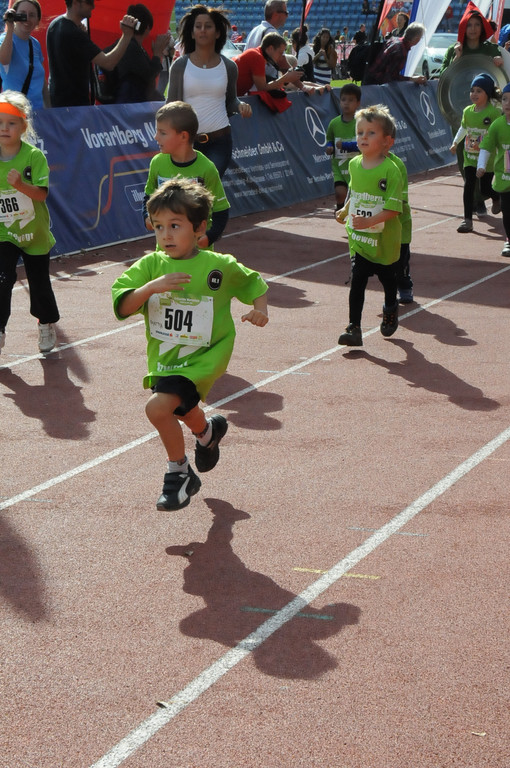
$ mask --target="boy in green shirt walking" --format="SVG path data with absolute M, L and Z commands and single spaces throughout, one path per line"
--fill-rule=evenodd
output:
M 151 232 L 152 226 L 146 203 L 154 191 L 166 181 L 177 176 L 194 179 L 204 185 L 213 194 L 213 203 L 207 229 L 200 241 L 199 246 L 206 249 L 220 238 L 228 221 L 230 205 L 228 201 L 218 172 L 214 163 L 202 153 L 192 148 L 198 132 L 198 117 L 192 106 L 184 102 L 176 101 L 163 105 L 156 114 L 156 140 L 161 151 L 152 158 L 145 190 L 143 213 L 146 228 Z
M 351 194 L 346 206 L 337 213 L 337 220 L 342 223 L 348 215 L 346 226 L 352 265 L 351 284 L 349 299 L 349 324 L 338 340 L 339 344 L 349 346 L 362 346 L 361 318 L 367 282 L 370 276 L 377 275 L 384 289 L 383 319 L 380 328 L 384 337 L 392 336 L 398 326 L 397 281 L 396 264 L 400 257 L 401 227 L 399 217 L 402 212 L 402 176 L 396 165 L 387 156 L 394 141 L 395 122 L 385 105 L 376 105 L 357 111 L 356 116 L 357 143 L 361 154 L 350 161 Z
M 346 201 L 349 183 L 349 162 L 358 152 L 355 142 L 356 138 L 356 128 L 355 113 L 359 109 L 361 100 L 361 88 L 353 83 L 347 83 L 340 89 L 340 104 L 341 114 L 330 121 L 326 135 L 327 142 L 326 149 L 326 154 L 330 155 L 334 182 L 336 203 L 336 210 L 341 209 Z

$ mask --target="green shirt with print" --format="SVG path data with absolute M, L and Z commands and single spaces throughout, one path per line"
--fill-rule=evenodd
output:
M 487 135 L 483 138 L 480 148 L 488 151 L 495 156 L 494 163 L 494 176 L 492 184 L 494 191 L 501 192 L 510 192 L 510 127 L 505 116 L 501 116 L 490 125 Z
M 252 270 L 239 263 L 234 256 L 201 249 L 194 257 L 185 260 L 172 258 L 158 250 L 143 257 L 127 269 L 112 285 L 112 295 L 115 314 L 119 319 L 118 306 L 123 295 L 138 288 L 159 277 L 176 272 L 190 274 L 191 282 L 185 285 L 183 291 L 152 296 L 138 311 L 144 317 L 146 329 L 148 372 L 143 381 L 144 388 L 150 388 L 163 376 L 180 375 L 190 379 L 195 385 L 203 401 L 215 381 L 226 371 L 233 349 L 235 337 L 235 327 L 231 312 L 231 302 L 234 297 L 245 304 L 252 304 L 255 299 L 266 293 L 268 286 L 258 272 Z M 153 300 L 169 307 L 168 314 L 169 327 L 179 331 L 184 327 L 192 335 L 194 327 L 193 313 L 198 303 L 212 307 L 212 326 L 207 346 L 194 346 L 190 344 L 166 342 L 151 335 L 151 311 L 150 304 Z
M 219 174 L 214 163 L 197 150 L 196 158 L 188 163 L 175 163 L 168 153 L 158 153 L 151 160 L 147 182 L 145 188 L 145 195 L 151 196 L 164 182 L 177 176 L 188 178 L 197 181 L 210 191 L 214 197 L 212 212 L 222 211 L 230 208 Z
M 0 160 L 0 240 L 14 244 L 29 255 L 46 255 L 56 242 L 50 230 L 50 220 L 47 204 L 43 201 L 35 201 L 17 190 L 8 183 L 7 176 L 11 169 L 17 170 L 21 175 L 23 181 L 37 187 L 49 188 L 49 170 L 47 161 L 42 151 L 22 140 L 20 150 L 15 157 L 8 160 Z
M 359 153 L 358 151 L 345 151 L 337 148 L 335 143 L 339 140 L 346 142 L 356 142 L 356 122 L 354 118 L 346 123 L 341 114 L 331 120 L 328 126 L 326 137 L 327 141 L 332 143 L 334 151 L 331 156 L 331 160 L 333 176 L 335 182 L 342 181 L 349 185 L 349 161 Z
M 387 157 L 376 167 L 368 169 L 362 166 L 363 158 L 360 154 L 349 162 L 351 196 L 349 202 L 349 214 L 346 227 L 349 239 L 350 254 L 358 253 L 371 262 L 388 265 L 398 261 L 400 255 L 401 235 L 402 227 L 398 215 L 373 228 L 355 231 L 351 224 L 351 216 L 356 215 L 371 217 L 386 209 L 402 213 L 403 186 L 401 173 L 393 161 Z
M 489 102 L 484 109 L 476 112 L 474 104 L 464 108 L 461 125 L 467 132 L 464 144 L 464 165 L 476 167 L 477 165 L 481 143 L 491 124 L 501 116 L 501 110 L 494 106 Z M 493 157 L 491 157 L 487 166 L 486 170 L 492 172 L 493 170 Z
M 394 163 L 400 171 L 402 179 L 402 213 L 399 218 L 401 223 L 402 231 L 401 240 L 401 244 L 410 244 L 412 239 L 412 216 L 409 203 L 408 190 L 408 175 L 406 166 L 400 157 L 389 151 L 388 156 Z

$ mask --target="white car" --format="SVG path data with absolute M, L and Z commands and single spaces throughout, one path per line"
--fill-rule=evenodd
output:
M 428 45 L 425 49 L 416 69 L 416 74 L 422 74 L 429 78 L 438 77 L 447 49 L 457 41 L 457 34 L 450 33 L 436 32 L 432 36 Z

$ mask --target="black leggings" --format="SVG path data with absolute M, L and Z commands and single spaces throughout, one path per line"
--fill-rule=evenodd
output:
M 30 313 L 44 324 L 58 322 L 59 314 L 49 275 L 49 254 L 39 255 L 30 255 L 25 253 L 17 246 L 12 243 L 4 241 L 0 243 L 0 330 L 4 330 L 10 316 L 12 291 L 17 278 L 17 273 L 16 269 L 19 258 L 23 258 L 29 288 L 30 300 Z
M 349 322 L 356 326 L 360 326 L 366 288 L 369 277 L 376 274 L 384 289 L 385 305 L 388 309 L 393 308 L 397 302 L 397 280 L 396 263 L 384 265 L 369 261 L 356 252 L 352 261 L 351 286 L 349 296 Z
M 464 214 L 464 219 L 472 219 L 473 214 L 474 200 L 477 179 L 476 174 L 476 168 L 473 166 L 464 165 L 464 190 L 463 194 Z M 480 179 L 480 190 L 482 199 L 492 198 L 493 201 L 497 201 L 500 195 L 492 189 L 492 181 L 494 173 L 486 173 Z
M 510 192 L 500 192 L 501 207 L 503 222 L 504 230 L 505 228 L 506 239 L 510 242 Z

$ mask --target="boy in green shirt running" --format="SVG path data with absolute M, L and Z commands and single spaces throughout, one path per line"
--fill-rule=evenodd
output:
M 211 471 L 219 459 L 219 443 L 227 431 L 228 423 L 222 415 L 216 414 L 207 420 L 199 402 L 205 399 L 212 385 L 226 370 L 233 350 L 235 331 L 230 305 L 233 298 L 254 307 L 240 318 L 261 328 L 268 323 L 266 291 L 268 286 L 258 273 L 240 264 L 233 256 L 200 249 L 198 244 L 205 232 L 212 202 L 212 194 L 196 181 L 177 178 L 163 184 L 148 200 L 147 209 L 156 235 L 158 250 L 143 257 L 127 269 L 112 285 L 114 312 L 120 320 L 138 312 L 144 316 L 147 342 L 148 372 L 144 379 L 144 388 L 151 388 L 153 393 L 147 403 L 146 415 L 158 431 L 169 458 L 162 493 L 157 502 L 158 510 L 178 510 L 188 505 L 191 497 L 200 490 L 201 482 L 189 464 L 185 451 L 184 436 L 180 421 L 196 436 L 195 463 L 199 472 Z
M 361 87 L 349 82 L 340 89 L 340 104 L 341 114 L 333 119 L 329 124 L 326 135 L 327 142 L 326 153 L 331 156 L 331 160 L 335 191 L 336 205 L 336 210 L 342 209 L 346 199 L 349 183 L 349 173 L 348 166 L 349 162 L 358 152 L 357 147 L 353 143 L 356 139 L 356 128 L 355 113 L 359 109 L 361 100 Z M 348 147 L 343 146 L 348 141 Z
M 337 213 L 337 220 L 342 223 L 348 215 L 346 226 L 352 265 L 351 282 L 349 297 L 349 324 L 338 340 L 339 345 L 362 346 L 361 318 L 367 282 L 370 276 L 377 275 L 384 289 L 383 319 L 380 328 L 384 337 L 392 336 L 398 326 L 397 281 L 396 266 L 400 256 L 401 228 L 399 217 L 402 212 L 402 177 L 398 168 L 387 156 L 394 141 L 395 127 L 394 119 L 384 105 L 375 105 L 356 112 L 357 143 L 361 154 L 350 161 L 349 170 L 351 180 L 350 195 L 347 205 Z
M 184 102 L 176 101 L 163 105 L 156 114 L 156 140 L 161 151 L 152 158 L 145 190 L 143 213 L 146 228 L 151 232 L 152 226 L 146 205 L 151 194 L 167 180 L 180 176 L 193 179 L 204 185 L 213 194 L 213 206 L 207 229 L 199 243 L 200 247 L 207 248 L 220 238 L 228 221 L 230 207 L 218 172 L 213 162 L 202 153 L 194 150 L 193 145 L 198 132 L 198 118 L 192 106 Z

